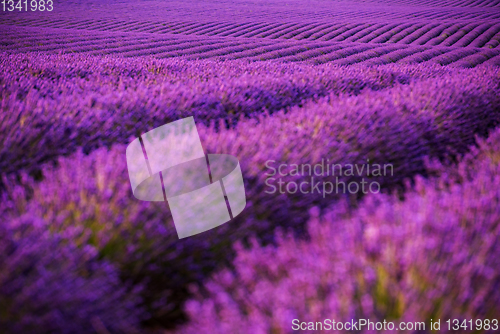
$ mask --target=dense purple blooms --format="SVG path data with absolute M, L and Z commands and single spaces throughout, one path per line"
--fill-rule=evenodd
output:
M 11 172 L 28 167 L 36 167 L 38 163 L 72 152 L 78 147 L 84 147 L 87 152 L 96 147 L 128 142 L 129 138 L 147 130 L 184 116 L 195 115 L 197 122 L 224 119 L 231 123 L 243 115 L 252 116 L 267 111 L 271 113 L 309 100 L 332 94 L 358 94 L 364 89 L 378 90 L 409 82 L 410 78 L 405 72 L 412 69 L 403 68 L 373 69 L 356 68 L 344 69 L 330 65 L 315 67 L 291 64 L 207 61 L 190 62 L 185 60 L 159 60 L 152 58 L 133 59 L 81 56 L 55 56 L 31 54 L 10 56 L 3 54 L 0 74 L 1 96 L 0 135 L 3 144 L 0 148 L 0 169 L 4 172 Z M 433 76 L 440 70 L 423 68 L 420 76 Z
M 126 287 L 121 280 L 115 266 L 106 261 L 99 260 L 98 250 L 87 243 L 78 243 L 79 239 L 84 231 L 78 225 L 54 233 L 49 223 L 35 215 L 23 215 L 19 217 L 0 221 L 0 326 L 2 333 L 89 333 L 103 328 L 111 333 L 135 333 L 139 327 L 139 322 L 147 316 L 141 308 L 140 285 Z
M 205 285 L 204 294 L 192 287 L 198 298 L 190 300 L 185 306 L 192 322 L 175 333 L 292 333 L 292 319 L 310 322 L 332 319 L 343 322 L 361 319 L 375 321 L 425 321 L 428 327 L 430 319 L 485 319 L 497 317 L 500 312 L 500 275 L 498 269 L 500 262 L 500 165 L 499 161 L 500 129 L 487 140 L 480 142 L 480 149 L 466 156 L 457 167 L 439 169 L 442 175 L 435 180 L 418 179 L 415 188 L 406 193 L 404 200 L 385 195 L 369 195 L 354 212 L 339 204 L 319 218 L 317 208 L 312 209 L 312 217 L 308 224 L 309 241 L 298 241 L 290 235 L 277 234 L 277 247 L 270 246 L 262 247 L 254 239 L 250 250 L 236 244 L 237 256 L 233 262 L 234 270 L 227 269 L 217 272 Z M 370 332 L 366 328 L 360 332 Z

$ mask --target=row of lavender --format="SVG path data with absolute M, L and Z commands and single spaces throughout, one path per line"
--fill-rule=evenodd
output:
M 440 177 L 429 180 L 418 178 L 415 186 L 407 191 L 403 200 L 395 196 L 379 195 L 367 195 L 356 211 L 349 211 L 344 203 L 337 204 L 322 216 L 317 208 L 311 209 L 311 218 L 307 225 L 310 238 L 307 242 L 279 232 L 276 238 L 278 247 L 262 246 L 254 239 L 250 250 L 237 243 L 235 248 L 237 255 L 233 263 L 233 270 L 225 269 L 216 273 L 205 283 L 203 291 L 193 285 L 192 290 L 197 297 L 185 304 L 191 323 L 174 332 L 180 334 L 202 333 L 233 334 L 294 333 L 302 327 L 304 333 L 329 333 L 332 329 L 351 334 L 350 326 L 355 323 L 359 333 L 390 333 L 391 325 L 398 330 L 400 321 L 416 332 L 429 332 L 431 323 L 440 320 L 441 332 L 488 332 L 498 328 L 500 309 L 500 131 L 498 127 L 488 139 L 479 141 L 479 149 L 474 149 L 454 168 L 438 168 Z M 455 321 L 450 324 L 456 330 L 450 330 L 447 319 L 457 319 L 462 328 Z M 371 326 L 366 324 L 366 318 L 372 322 Z
M 382 177 L 367 174 L 341 175 L 339 181 L 348 184 L 363 180 L 379 183 L 382 189 L 388 190 L 400 186 L 406 178 L 429 173 L 424 164 L 426 157 L 442 158 L 462 153 L 473 143 L 476 134 L 483 135 L 500 121 L 499 69 L 455 70 L 447 68 L 406 67 L 369 68 L 363 77 L 374 85 L 386 82 L 384 91 L 365 90 L 357 96 L 329 96 L 271 115 L 242 119 L 231 128 L 199 125 L 198 129 L 206 152 L 232 154 L 240 159 L 245 182 L 248 205 L 244 212 L 231 223 L 194 237 L 178 240 L 166 204 L 136 201 L 132 196 L 124 157 L 126 145 L 116 144 L 109 150 L 101 148 L 88 155 L 79 152 L 69 157 L 59 159 L 56 166 L 49 164 L 42 166 L 43 180 L 37 183 L 25 173 L 20 173 L 21 178 L 3 177 L 5 188 L 0 206 L 0 224 L 13 231 L 6 234 L 9 249 L 4 272 L 24 272 L 27 280 L 16 285 L 8 283 L 17 276 L 7 276 L 2 283 L 2 304 L 21 321 L 6 323 L 11 328 L 37 326 L 60 326 L 62 332 L 68 325 L 62 319 L 90 320 L 114 331 L 111 319 L 125 313 L 132 324 L 142 319 L 147 323 L 168 326 L 183 320 L 182 304 L 190 294 L 188 283 L 200 284 L 216 269 L 231 262 L 233 242 L 255 235 L 264 243 L 274 242 L 274 230 L 279 226 L 292 230 L 298 236 L 304 236 L 309 207 L 327 208 L 335 200 L 346 197 L 354 201 L 361 193 L 351 195 L 319 192 L 280 194 L 268 186 L 269 165 L 276 167 L 281 164 L 318 164 L 327 159 L 331 163 L 364 165 L 369 160 L 371 164 L 393 164 L 392 174 Z M 247 68 L 257 76 L 295 69 L 288 82 L 302 82 L 315 70 L 356 82 L 352 76 L 362 70 L 353 68 L 340 69 L 293 67 L 287 65 L 238 63 L 239 66 L 219 66 L 218 73 L 225 81 Z M 155 68 L 173 83 L 204 81 L 216 71 L 208 63 L 166 62 Z M 75 81 L 83 90 L 96 65 L 88 64 L 91 70 L 87 73 L 78 67 L 64 66 L 64 77 L 57 71 L 31 71 L 27 65 L 24 73 L 37 73 L 43 80 L 39 86 L 45 96 L 58 95 L 52 84 L 58 77 L 68 85 Z M 122 84 L 146 86 L 159 79 L 146 70 L 138 71 L 128 62 L 119 67 L 113 59 L 104 59 L 101 64 L 110 78 L 128 68 L 131 81 Z M 15 232 L 31 224 L 40 226 L 41 244 L 31 241 L 29 232 Z M 81 249 L 73 267 L 55 265 L 73 261 L 65 247 Z M 289 184 L 310 181 L 310 175 L 286 176 L 282 179 Z M 146 110 L 126 110 L 130 119 L 137 120 L 148 115 Z M 81 294 L 72 295 L 73 286 L 63 282 L 81 279 Z M 45 114 L 54 117 L 53 124 L 63 124 L 64 116 L 46 109 Z M 117 276 L 126 288 L 115 296 L 108 293 L 117 284 Z M 156 123 L 143 122 L 134 129 L 140 133 L 154 127 Z M 258 81 L 262 86 L 282 83 L 271 75 L 265 80 Z M 97 113 L 87 122 L 96 137 L 102 129 L 93 125 Z M 33 245 L 31 253 L 19 248 L 25 238 Z M 85 298 L 102 301 L 102 308 L 93 309 Z M 332 178 L 325 174 L 315 176 L 317 182 L 331 182 Z M 109 123 L 124 110 L 117 106 L 114 115 L 105 114 Z M 45 277 L 50 277 L 52 284 L 42 290 Z M 68 311 L 68 315 L 57 314 L 58 306 Z M 26 147 L 39 143 L 28 137 Z M 104 287 L 100 290 L 85 291 L 99 284 Z M 405 78 L 407 84 L 396 84 L 397 78 Z M 89 305 L 84 311 L 70 305 Z M 194 113 L 195 119 L 203 119 L 204 113 Z M 36 146 L 41 153 L 50 146 Z M 119 134 L 123 127 L 105 135 Z M 20 117 L 18 131 L 24 128 Z M 68 153 L 76 148 L 65 146 Z M 161 124 L 172 119 L 163 117 Z M 153 111 L 155 118 L 162 115 Z
M 0 72 L 0 143 L 0 171 L 11 172 L 26 168 L 36 168 L 40 163 L 74 151 L 81 146 L 86 153 L 97 147 L 127 142 L 131 136 L 136 136 L 150 129 L 182 117 L 194 115 L 199 123 L 222 119 L 232 125 L 241 116 L 250 116 L 266 112 L 270 113 L 328 95 L 359 94 L 363 89 L 378 90 L 409 82 L 413 78 L 436 76 L 447 70 L 404 67 L 367 69 L 354 67 L 347 69 L 327 65 L 319 67 L 290 64 L 206 61 L 190 62 L 183 60 L 156 60 L 152 58 L 132 59 L 67 55 L 63 56 L 35 54 L 21 55 L 3 55 Z

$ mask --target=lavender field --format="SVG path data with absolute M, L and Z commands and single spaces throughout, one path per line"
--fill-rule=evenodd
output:
M 367 319 L 372 322 L 425 323 L 425 328 L 406 328 L 404 332 L 497 332 L 500 309 L 500 0 L 327 0 L 184 1 L 93 0 L 53 2 L 53 11 L 9 10 L 8 1 L 0 16 L 0 333 L 63 333 L 264 334 L 348 332 L 352 333 L 395 332 L 389 328 L 327 328 L 324 319 L 344 323 Z M 162 125 L 193 115 L 206 154 L 229 154 L 239 159 L 247 202 L 243 212 L 226 224 L 184 239 L 179 238 L 167 203 L 138 201 L 132 193 L 126 158 L 126 146 L 136 137 Z M 324 165 L 344 168 L 336 174 L 313 169 Z M 457 319 L 459 327 L 450 329 L 445 321 Z M 432 330 L 429 323 L 440 320 L 440 330 Z

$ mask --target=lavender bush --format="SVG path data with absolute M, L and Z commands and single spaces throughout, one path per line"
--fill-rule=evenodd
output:
M 277 247 L 270 246 L 262 247 L 254 238 L 251 249 L 236 245 L 237 254 L 232 268 L 216 272 L 202 290 L 192 287 L 197 297 L 185 305 L 192 321 L 174 333 L 292 333 L 292 322 L 295 318 L 309 323 L 329 319 L 345 322 L 361 319 L 375 321 L 425 321 L 428 327 L 430 319 L 495 319 L 500 313 L 499 272 L 500 260 L 500 177 L 499 148 L 500 142 L 500 130 L 496 130 L 488 140 L 479 142 L 480 148 L 467 155 L 457 167 L 442 168 L 440 178 L 428 181 L 418 177 L 415 188 L 407 192 L 403 201 L 394 196 L 380 195 L 367 196 L 356 211 L 350 212 L 341 204 L 320 217 L 318 208 L 312 209 L 312 217 L 308 224 L 309 241 L 298 241 L 290 235 L 277 234 Z M 441 330 L 448 331 L 442 323 Z
M 75 242 L 84 231 L 78 226 L 54 233 L 50 224 L 34 215 L 24 215 L 7 221 L 2 220 L 0 226 L 0 326 L 3 333 L 86 333 L 95 332 L 118 333 L 137 333 L 140 323 L 147 315 L 141 307 L 140 285 L 128 286 L 124 285 L 114 265 L 99 259 L 98 251 L 87 243 L 80 244 Z

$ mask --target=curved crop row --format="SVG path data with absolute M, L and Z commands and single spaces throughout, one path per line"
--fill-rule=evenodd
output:
M 341 65 L 349 65 L 359 63 L 366 60 L 371 59 L 378 58 L 395 50 L 401 48 L 394 46 L 389 45 L 385 45 L 377 48 L 372 49 L 349 56 L 333 61 L 334 64 Z
M 430 49 L 426 49 L 416 53 L 412 54 L 397 61 L 398 63 L 405 64 L 421 63 L 429 60 L 446 53 L 451 51 L 454 49 L 431 48 Z
M 328 41 L 350 30 L 350 29 L 354 29 L 360 26 L 362 24 L 349 24 L 347 25 L 343 24 L 345 25 L 341 25 L 334 27 L 336 28 L 332 30 L 328 29 L 329 30 L 327 33 L 323 34 L 319 37 L 317 39 L 321 41 Z
M 86 28 L 87 26 L 86 30 L 99 30 L 106 31 L 111 29 L 115 27 L 119 27 L 121 25 L 126 24 L 126 21 L 117 21 L 119 22 L 114 21 L 108 22 L 110 21 L 106 22 L 101 22 L 100 24 L 90 25 L 92 26 L 87 25 Z M 63 28 L 65 27 L 60 27 Z
M 223 36 L 227 36 L 235 34 L 239 34 L 235 36 L 238 36 L 248 33 L 252 31 L 258 30 L 262 27 L 268 25 L 264 23 L 245 23 L 236 28 L 230 29 L 217 34 Z
M 170 22 L 167 24 L 168 23 L 163 23 L 157 27 L 149 30 L 148 32 L 153 33 L 159 34 L 163 34 L 168 32 L 175 26 L 183 26 L 187 25 L 187 23 L 179 22 Z
M 439 35 L 441 34 L 442 37 L 443 32 L 450 28 L 453 25 L 449 24 L 441 24 L 425 33 L 412 42 L 411 44 L 421 45 L 425 45 L 426 44 L 431 40 L 435 38 Z
M 328 30 L 334 26 L 331 24 L 321 24 L 314 28 L 315 29 L 310 29 L 296 35 L 296 36 L 293 37 L 298 40 L 303 39 L 316 39 L 311 36 L 317 36 L 316 34 L 323 31 Z
M 295 23 L 284 29 L 271 33 L 267 32 L 261 35 L 264 37 L 272 39 L 282 38 L 288 34 L 293 32 L 297 30 L 308 26 L 308 24 L 301 24 Z
M 169 52 L 182 51 L 193 49 L 197 47 L 210 46 L 216 46 L 221 43 L 217 41 L 210 41 L 205 43 L 195 40 L 175 40 L 171 41 L 154 42 L 145 41 L 139 45 L 136 43 L 125 46 L 121 46 L 116 48 L 110 47 L 104 47 L 102 51 L 98 50 L 90 53 L 97 55 L 103 54 L 116 54 L 127 57 L 134 57 L 144 55 L 157 55 Z
M 479 25 L 476 23 L 471 23 L 462 27 L 455 33 L 448 38 L 443 41 L 440 45 L 445 46 L 452 46 L 465 36 L 471 31 L 477 27 Z
M 312 29 L 313 32 L 320 24 L 310 24 L 306 26 L 301 28 L 295 29 L 295 30 L 284 35 L 280 36 L 281 38 L 290 39 L 290 38 L 299 39 L 297 36 L 300 34 L 306 33 L 310 33 Z
M 150 127 L 163 124 L 183 116 L 196 115 L 199 121 L 208 122 L 222 118 L 232 124 L 240 117 L 275 111 L 329 94 L 358 94 L 363 89 L 383 89 L 408 80 L 406 75 L 398 71 L 380 69 L 366 70 L 361 68 L 346 70 L 331 66 L 315 67 L 293 65 L 240 62 L 191 62 L 183 60 L 162 61 L 149 58 L 135 60 L 131 59 L 105 57 L 101 59 L 88 56 L 54 56 L 32 54 L 24 55 L 4 56 L 0 76 L 1 93 L 0 112 L 1 143 L 0 150 L 0 171 L 13 172 L 24 166 L 36 167 L 37 162 L 74 151 L 79 146 L 92 147 L 126 141 L 132 136 Z M 92 93 L 81 96 L 83 91 Z
M 367 27 L 367 28 L 357 32 L 353 34 L 353 35 L 346 38 L 345 39 L 346 42 L 358 42 L 362 39 L 366 37 L 368 35 L 375 32 L 378 36 L 380 30 L 384 31 L 391 28 L 389 27 L 392 27 L 386 24 L 372 24 Z
M 437 26 L 439 29 L 439 24 L 435 23 L 428 23 L 430 24 L 426 24 L 417 30 L 409 34 L 400 40 L 397 41 L 397 43 L 410 44 L 414 42 L 427 33 L 432 32 Z M 420 43 L 416 43 L 414 44 L 418 44 Z
M 439 45 L 448 38 L 453 35 L 461 28 L 465 25 L 463 24 L 453 24 L 442 31 L 440 35 L 435 37 L 428 41 L 428 44 L 433 46 L 435 45 Z
M 334 52 L 343 48 L 343 46 L 341 45 L 334 45 L 332 46 L 325 46 L 306 51 L 293 55 L 281 57 L 279 60 L 283 62 L 294 61 L 308 61 L 311 59 L 313 59 L 322 55 L 329 54 Z
M 368 59 L 362 62 L 362 64 L 371 65 L 382 65 L 391 63 L 395 63 L 405 58 L 429 49 L 425 47 L 409 47 L 407 48 L 398 48 L 397 50 L 389 52 L 385 54 L 375 58 Z
M 112 26 L 108 26 L 102 30 L 112 32 L 117 32 L 126 31 L 127 29 L 135 27 L 140 22 L 135 20 L 133 21 L 121 21 L 117 23 Z M 63 27 L 59 26 L 58 27 L 58 28 L 69 29 L 85 29 L 86 25 L 85 24 L 81 25 L 75 25 L 70 23 L 70 24 Z M 50 28 L 50 26 L 46 26 L 44 27 Z
M 374 43 L 382 43 L 386 41 L 387 40 L 387 36 L 394 34 L 394 31 L 401 25 L 397 24 L 391 24 L 387 25 L 383 25 L 379 28 L 362 37 L 362 38 L 357 39 L 356 42 L 365 43 L 369 42 Z M 408 25 L 402 25 L 403 29 Z
M 269 44 L 265 44 L 256 48 L 240 52 L 236 52 L 231 54 L 227 56 L 227 58 L 232 59 L 245 59 L 254 57 L 265 54 L 285 48 L 290 43 L 286 42 L 276 42 L 278 43 Z
M 279 58 L 280 60 L 284 57 L 288 57 L 293 56 L 299 53 L 305 52 L 312 49 L 313 50 L 321 47 L 321 45 L 317 45 L 305 46 L 299 45 L 301 46 L 296 46 L 284 47 L 274 51 L 266 53 L 266 54 L 253 57 L 247 57 L 248 60 L 266 60 Z
M 340 31 L 338 31 L 342 33 L 338 34 L 335 34 L 335 36 L 323 38 L 322 40 L 335 41 L 343 41 L 353 36 L 361 31 L 363 31 L 368 28 L 371 27 L 371 24 L 362 24 L 352 29 L 347 30 L 344 32 Z
M 315 64 L 321 64 L 333 61 L 334 60 L 340 59 L 362 52 L 376 48 L 378 46 L 361 45 L 357 45 L 359 46 L 355 46 L 349 47 L 347 46 L 342 48 L 337 51 L 335 51 L 316 57 L 312 58 L 310 61 Z
M 491 26 L 490 24 L 481 24 L 476 27 L 459 40 L 455 43 L 452 46 L 463 47 L 470 45 L 472 42 L 476 41 L 479 36 L 482 36 L 483 33 L 488 30 Z M 487 42 L 486 40 L 485 43 Z
M 314 33 L 310 36 L 309 35 L 309 39 L 315 40 L 319 39 L 324 36 L 328 34 L 344 27 L 346 25 L 344 24 L 334 24 L 319 31 Z
M 472 68 L 477 66 L 478 65 L 482 64 L 492 58 L 499 55 L 500 51 L 485 50 L 465 57 L 460 60 L 453 63 L 452 66 L 468 68 Z
M 465 49 L 456 49 L 456 50 L 449 52 L 443 54 L 433 58 L 430 61 L 437 63 L 441 65 L 447 65 L 455 62 L 471 55 L 477 54 L 477 50 Z
M 227 24 L 211 23 L 213 24 L 206 24 L 196 28 L 195 28 L 183 33 L 192 34 L 197 34 L 201 35 L 203 31 L 207 31 L 210 32 L 221 27 L 226 27 L 229 25 Z
M 232 47 L 237 46 L 242 44 L 240 42 L 222 41 L 215 41 L 211 43 L 187 43 L 186 47 L 178 48 L 178 47 L 171 51 L 165 52 L 160 52 L 155 54 L 155 57 L 160 58 L 174 57 L 185 56 L 193 56 L 199 53 L 204 53 L 213 51 L 218 50 L 222 48 Z M 148 54 L 147 50 L 139 54 L 140 53 L 135 53 L 132 55 L 138 55 L 147 56 Z
M 149 53 L 153 54 L 157 53 L 157 49 L 177 50 L 181 50 L 200 45 L 213 44 L 218 42 L 216 41 L 207 41 L 205 44 L 198 41 L 182 40 L 160 41 L 142 40 L 138 43 L 137 38 L 134 43 L 133 41 L 124 43 L 121 40 L 119 43 L 108 45 L 103 43 L 100 45 L 95 45 L 96 48 L 100 47 L 102 49 L 93 51 L 90 53 L 99 54 L 117 54 L 126 56 L 127 55 L 133 56 L 141 52 Z
M 242 37 L 252 37 L 259 34 L 267 31 L 281 25 L 280 23 L 276 24 L 270 24 L 268 23 L 262 24 L 263 23 L 259 24 L 252 25 L 252 30 L 245 26 L 245 29 L 240 29 L 234 33 L 229 32 L 231 31 L 224 30 L 221 32 L 224 32 L 223 36 Z M 209 35 L 220 35 L 220 32 L 216 32 L 218 33 L 213 33 Z
M 240 43 L 236 45 L 228 47 L 222 47 L 215 50 L 189 55 L 186 56 L 186 59 L 199 59 L 214 58 L 212 57 L 219 58 L 234 58 L 234 55 L 243 52 L 250 52 L 253 50 L 261 48 L 270 44 L 263 41 L 262 43 L 251 42 L 244 44 Z
M 490 27 L 484 32 L 479 36 L 473 40 L 472 41 L 469 46 L 474 47 L 488 47 L 492 46 L 491 42 L 492 42 L 494 37 L 499 33 L 500 33 L 500 24 L 497 24 Z
M 485 61 L 482 65 L 489 66 L 499 66 L 500 64 L 500 55 L 495 55 L 497 56 L 492 57 Z

